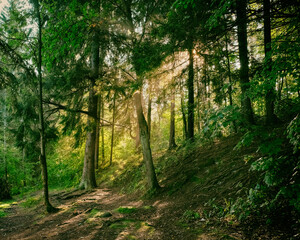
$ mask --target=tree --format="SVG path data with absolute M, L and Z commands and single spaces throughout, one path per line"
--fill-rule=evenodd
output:
M 43 99 L 43 94 L 42 71 L 42 21 L 40 11 L 40 7 L 39 0 L 34 0 L 33 2 L 38 25 L 38 52 L 37 65 L 38 75 L 39 97 L 39 113 L 40 141 L 41 151 L 40 160 L 42 168 L 43 183 L 44 193 L 44 203 L 46 207 L 47 212 L 55 212 L 58 210 L 52 206 L 49 200 L 48 183 L 48 177 L 46 157 L 46 146 L 45 131 L 44 122 Z
M 86 143 L 83 172 L 81 182 L 79 186 L 80 188 L 91 189 L 97 186 L 96 182 L 95 173 L 95 153 L 96 141 L 97 123 L 96 125 L 97 117 L 97 106 L 98 102 L 96 93 L 95 88 L 96 81 L 99 76 L 100 58 L 99 51 L 100 45 L 99 30 L 99 26 L 95 25 L 92 29 L 93 33 L 91 45 L 91 77 L 89 85 L 89 94 L 88 111 L 90 115 L 87 122 L 87 134 Z M 100 10 L 100 0 L 96 0 L 92 5 L 93 8 L 96 13 Z
M 175 140 L 175 87 L 173 86 L 171 86 L 171 98 L 170 115 L 170 127 L 169 144 L 169 149 L 173 149 L 177 147 Z M 174 85 L 174 84 L 175 83 L 171 84 Z
M 267 89 L 265 98 L 266 118 L 266 124 L 272 124 L 276 122 L 277 118 L 274 112 L 274 104 L 276 96 L 274 88 L 275 88 L 275 83 L 276 83 L 272 78 L 271 74 L 272 70 L 272 62 L 271 41 L 271 19 L 270 15 L 271 7 L 270 0 L 264 0 L 263 3 L 263 8 L 264 30 L 264 39 L 265 59 L 265 63 L 267 70 L 267 74 L 265 82 L 266 86 L 267 84 Z
M 246 121 L 251 124 L 255 123 L 254 122 L 253 112 L 250 98 L 247 91 L 249 88 L 249 67 L 248 52 L 247 45 L 248 47 L 247 38 L 247 14 L 246 10 L 247 6 L 247 0 L 236 0 L 236 9 L 237 17 L 236 21 L 238 30 L 238 44 L 239 48 L 240 70 L 240 83 L 242 92 L 241 99 L 242 111 Z
M 148 185 L 151 191 L 152 190 L 156 190 L 160 188 L 157 180 L 155 171 L 152 158 L 152 154 L 150 144 L 150 138 L 147 123 L 144 116 L 141 101 L 141 95 L 139 91 L 138 91 L 133 94 L 135 104 L 136 112 L 138 119 L 140 134 L 141 143 L 143 152 L 143 157 L 146 169 L 146 177 Z
M 113 154 L 114 139 L 115 131 L 115 126 L 116 110 L 116 94 L 117 94 L 115 90 L 113 98 L 113 102 L 112 111 L 113 109 L 112 116 L 113 114 L 112 119 L 113 117 L 112 121 L 111 138 L 111 145 L 110 160 L 109 165 L 111 165 L 112 164 Z

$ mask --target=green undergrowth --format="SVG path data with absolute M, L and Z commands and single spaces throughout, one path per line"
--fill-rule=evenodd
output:
M 31 208 L 35 207 L 39 204 L 41 203 L 42 197 L 43 196 L 33 196 L 35 197 L 30 197 L 23 201 L 23 203 L 22 201 L 20 205 L 25 208 Z
M 130 207 L 119 207 L 116 211 L 123 214 L 129 214 L 134 213 L 138 210 L 136 208 Z
M 232 167 L 238 167 L 234 165 L 244 164 L 243 157 L 239 159 L 240 162 L 235 163 L 234 160 L 238 161 L 235 155 L 240 151 L 233 151 L 234 146 L 237 144 L 239 137 L 231 137 L 217 142 L 221 147 L 225 145 L 228 149 L 227 155 L 231 151 L 234 156 L 232 159 L 222 159 L 224 151 L 216 151 L 213 149 L 216 142 L 204 142 L 202 139 L 196 137 L 194 142 L 186 142 L 174 150 L 162 151 L 153 154 L 155 169 L 160 184 L 167 193 L 171 195 L 184 188 L 187 184 L 202 185 L 208 182 L 210 178 L 213 178 L 217 172 L 224 171 L 221 169 L 229 169 Z M 147 192 L 147 188 L 145 180 L 146 173 L 142 159 L 141 153 L 132 152 L 132 155 L 125 161 L 116 161 L 110 166 L 105 169 L 99 170 L 98 182 L 104 183 L 107 186 L 113 186 L 119 188 L 122 193 L 131 194 L 138 194 L 147 198 L 157 195 L 157 194 Z M 233 142 L 226 146 L 226 141 L 231 141 Z
M 0 218 L 4 217 L 8 214 L 7 213 L 1 210 L 0 211 Z

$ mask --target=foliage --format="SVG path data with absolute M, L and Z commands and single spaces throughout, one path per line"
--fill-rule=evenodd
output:
M 204 118 L 203 120 L 202 118 L 203 123 L 203 127 L 200 134 L 200 138 L 204 141 L 210 141 L 223 136 L 227 136 L 229 135 L 233 132 L 235 127 L 243 125 L 242 124 L 242 119 L 241 115 L 237 106 L 227 106 L 222 108 L 216 109 L 211 109 L 205 110 L 203 114 Z
M 189 222 L 194 221 L 198 219 L 200 219 L 200 214 L 198 212 L 190 211 L 192 210 L 187 210 L 183 213 L 182 217 L 184 221 Z
M 255 143 L 257 146 L 257 151 L 262 156 L 251 164 L 251 170 L 260 172 L 260 177 L 255 187 L 249 190 L 248 198 L 246 202 L 240 201 L 237 200 L 235 204 L 233 204 L 234 209 L 232 210 L 239 212 L 241 218 L 247 217 L 250 214 L 268 214 L 271 218 L 275 217 L 280 218 L 280 214 L 273 215 L 273 212 L 285 207 L 289 209 L 292 213 L 295 209 L 299 213 L 300 186 L 298 170 L 300 165 L 299 156 L 291 151 L 291 146 L 288 144 L 287 137 L 292 138 L 297 147 L 297 134 L 295 134 L 295 129 L 297 128 L 296 119 L 294 119 L 289 126 L 287 131 L 288 135 L 283 134 L 281 128 L 272 130 L 264 127 L 254 127 L 246 133 L 237 146 L 237 148 Z
M 58 142 L 54 142 L 51 147 L 53 150 L 51 154 L 49 155 L 48 160 L 49 184 L 50 188 L 68 188 L 77 186 L 79 183 L 81 175 L 81 171 L 83 164 L 84 144 L 77 148 L 73 148 L 75 141 L 68 136 L 63 136 Z
M 300 148 L 300 118 L 299 113 L 290 123 L 287 128 L 287 136 L 291 144 L 294 146 L 293 151 L 294 149 L 294 153 L 299 152 Z
M 227 203 L 226 209 L 219 207 L 213 200 L 209 203 L 216 215 L 239 213 L 244 219 L 255 211 L 259 214 L 268 214 L 287 207 L 291 213 L 300 211 L 299 188 L 300 108 L 299 93 L 300 60 L 299 49 L 299 6 L 291 1 L 282 0 L 271 3 L 271 29 L 272 41 L 266 57 L 263 35 L 264 26 L 262 20 L 263 6 L 261 2 L 246 1 L 248 12 L 247 21 L 250 65 L 249 70 L 250 83 L 245 85 L 238 84 L 241 63 L 237 46 L 235 0 L 120 1 L 88 1 L 84 0 L 58 1 L 41 1 L 43 56 L 42 68 L 49 180 L 50 188 L 66 188 L 76 186 L 80 181 L 85 151 L 85 135 L 90 129 L 90 104 L 96 97 L 102 99 L 98 111 L 102 113 L 96 118 L 104 134 L 104 141 L 97 149 L 101 151 L 97 176 L 98 182 L 118 187 L 125 193 L 141 192 L 145 190 L 145 170 L 139 145 L 137 117 L 131 100 L 132 92 L 138 88 L 142 93 L 143 112 L 150 112 L 148 126 L 151 131 L 151 148 L 155 161 L 155 170 L 160 179 L 164 179 L 167 171 L 175 164 L 179 165 L 182 158 L 187 159 L 201 145 L 212 142 L 218 138 L 240 132 L 245 133 L 236 149 L 253 144 L 260 157 L 251 162 L 251 171 L 256 172 L 259 179 L 249 191 L 247 200 Z M 26 6 L 23 1 L 11 0 L 10 5 L 1 15 L 0 20 L 0 119 L 0 176 L 8 179 L 0 183 L 0 195 L 9 190 L 12 195 L 21 194 L 29 190 L 41 188 L 39 160 L 40 135 L 38 126 L 36 76 L 38 60 L 35 15 L 31 5 Z M 166 188 L 170 195 L 179 191 L 188 183 L 198 184 L 204 181 L 193 172 L 177 175 L 175 181 Z M 170 131 L 170 98 L 175 97 L 175 127 L 177 148 L 176 153 L 166 152 Z M 245 94 L 254 110 L 256 125 L 248 125 L 242 115 L 241 102 L 244 89 L 249 87 Z M 266 104 L 270 99 L 274 100 L 272 109 L 282 125 L 266 126 L 262 124 L 267 111 Z M 192 127 L 199 128 L 194 141 L 185 139 L 184 121 L 186 117 L 193 122 L 193 110 L 196 117 Z M 196 212 L 186 211 L 182 216 L 188 221 L 199 217 Z M 203 164 L 204 169 L 222 160 L 208 159 Z M 98 66 L 94 77 L 92 60 L 94 56 Z M 37 203 L 30 197 L 25 205 L 31 206 Z M 112 137 L 112 121 L 115 128 L 115 137 L 110 147 Z M 116 103 L 116 116 L 112 112 L 112 102 Z M 107 161 L 109 154 L 114 157 L 111 166 Z M 152 109 L 148 109 L 146 102 L 152 101 Z M 95 98 L 88 94 L 95 89 Z M 187 84 L 187 79 L 195 81 Z M 88 151 L 88 156 L 95 154 Z M 194 92 L 189 91 L 194 86 Z

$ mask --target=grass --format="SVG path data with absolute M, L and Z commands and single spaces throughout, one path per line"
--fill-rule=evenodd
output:
M 4 217 L 8 214 L 7 213 L 1 210 L 0 211 L 0 218 Z
M 4 209 L 9 208 L 12 206 L 10 205 L 14 205 L 18 203 L 13 199 L 9 199 L 11 200 L 7 200 L 0 202 L 0 209 Z
M 93 208 L 89 214 L 90 219 L 91 218 L 97 215 L 100 211 L 100 210 L 94 208 L 94 210 Z
M 143 206 L 143 209 L 146 210 L 154 210 L 156 208 L 153 206 Z
M 31 208 L 38 205 L 41 201 L 41 197 L 39 196 L 35 197 L 31 197 L 27 199 L 23 202 L 21 204 L 22 207 L 27 208 Z
M 116 211 L 123 214 L 129 214 L 133 213 L 137 211 L 137 209 L 132 207 L 119 207 Z
M 115 229 L 123 229 L 130 226 L 131 225 L 136 222 L 136 220 L 130 219 L 123 219 L 123 220 L 113 223 L 109 226 L 110 228 Z

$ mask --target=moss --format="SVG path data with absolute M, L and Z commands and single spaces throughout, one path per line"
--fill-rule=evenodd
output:
M 117 209 L 117 212 L 124 214 L 129 214 L 133 213 L 137 211 L 137 209 L 132 207 L 121 207 Z

